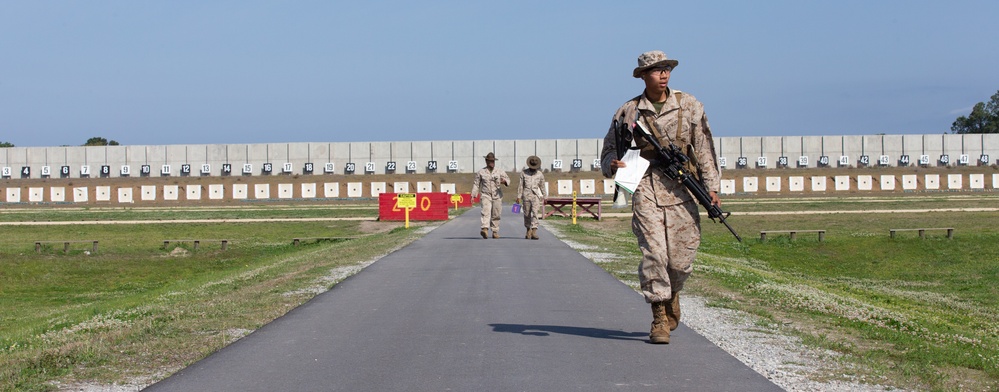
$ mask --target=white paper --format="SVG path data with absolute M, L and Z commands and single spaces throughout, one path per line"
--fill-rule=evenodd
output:
M 639 183 L 644 176 L 650 164 L 648 160 L 640 156 L 640 149 L 629 149 L 626 153 L 620 160 L 625 163 L 625 168 L 618 168 L 614 178 L 616 184 L 630 193 L 634 193 Z

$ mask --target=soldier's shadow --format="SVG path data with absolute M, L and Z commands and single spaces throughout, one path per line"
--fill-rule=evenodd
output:
M 548 336 L 553 333 L 581 336 L 594 338 L 620 340 L 629 340 L 644 341 L 648 336 L 648 332 L 628 332 L 598 328 L 549 325 L 500 324 L 489 324 L 495 332 L 517 333 L 522 335 L 537 336 Z

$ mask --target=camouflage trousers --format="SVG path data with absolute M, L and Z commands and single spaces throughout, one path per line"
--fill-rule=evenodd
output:
M 493 232 L 498 232 L 502 206 L 502 199 L 498 198 L 494 199 L 483 194 L 480 199 L 481 201 L 481 224 L 480 228 L 484 229 L 487 228 L 491 228 Z
M 692 201 L 673 206 L 659 207 L 655 202 L 636 195 L 633 199 L 633 212 L 632 229 L 638 240 L 638 244 L 643 254 L 638 270 L 642 294 L 648 303 L 670 300 L 672 293 L 680 291 L 693 269 L 692 267 L 701 238 L 699 217 L 696 203 Z
M 542 200 L 537 197 L 529 197 L 522 199 L 522 211 L 525 228 L 529 229 L 538 227 L 539 221 L 542 211 Z

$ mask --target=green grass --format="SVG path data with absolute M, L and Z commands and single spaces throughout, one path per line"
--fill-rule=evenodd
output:
M 703 220 L 703 242 L 687 289 L 709 299 L 709 304 L 750 312 L 760 317 L 763 324 L 786 325 L 807 344 L 839 352 L 855 363 L 859 378 L 900 387 L 933 390 L 984 390 L 999 387 L 999 288 L 999 230 L 995 225 L 999 212 L 939 212 L 875 214 L 739 215 L 740 211 L 765 205 L 773 211 L 844 211 L 843 205 L 857 205 L 867 209 L 886 209 L 883 204 L 831 199 L 826 203 L 816 198 L 805 203 L 774 204 L 772 200 L 731 203 L 726 207 L 736 212 L 729 221 L 745 240 L 739 244 L 722 225 Z M 614 218 L 573 227 L 565 220 L 552 220 L 571 240 L 593 246 L 615 256 L 598 263 L 621 280 L 636 285 L 639 255 L 628 218 Z M 937 202 L 943 208 L 978 206 L 978 198 L 956 198 L 944 204 L 935 197 L 888 201 L 904 209 L 923 208 Z M 816 234 L 799 234 L 796 240 L 770 234 L 766 243 L 759 240 L 759 230 L 826 229 L 825 241 L 819 242 Z M 894 240 L 889 237 L 889 228 L 955 227 L 955 239 L 947 240 L 945 231 L 927 232 L 927 239 L 920 239 L 915 232 L 900 233 Z
M 418 231 L 402 229 L 402 222 L 312 221 L 308 222 L 114 224 L 50 226 L 6 226 L 0 245 L 0 326 L 0 390 L 37 391 L 57 389 L 52 382 L 92 381 L 102 383 L 154 380 L 195 361 L 294 308 L 356 270 L 359 264 L 418 237 Z M 275 214 L 273 210 L 243 211 L 238 214 L 246 218 L 331 215 L 350 216 L 350 213 L 307 208 Z M 100 239 L 100 250 L 95 254 L 85 254 L 91 244 L 74 244 L 70 252 L 64 254 L 60 243 L 35 252 L 33 240 Z M 202 242 L 196 251 L 190 242 L 163 248 L 163 239 L 221 239 L 230 239 L 228 250 L 221 251 L 218 243 Z M 291 246 L 294 237 L 357 237 L 351 240 L 311 242 Z M 116 216 L 125 220 L 133 220 L 135 211 Z M 54 220 L 63 220 L 56 211 L 48 211 Z M 191 219 L 189 211 L 175 219 Z M 79 211 L 65 212 L 79 218 Z
M 234 207 L 190 207 L 156 208 L 42 208 L 9 209 L 0 211 L 0 222 L 53 222 L 114 220 L 118 221 L 137 220 L 223 219 L 311 218 L 370 217 L 378 216 L 377 207 L 358 204 L 344 205 L 332 207 L 327 205 L 307 206 L 293 206 L 271 205 L 265 206 L 248 204 Z

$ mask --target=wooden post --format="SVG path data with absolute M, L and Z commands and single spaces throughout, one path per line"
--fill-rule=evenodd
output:
M 96 254 L 98 251 L 98 241 L 96 240 L 94 240 L 92 246 L 92 253 Z
M 194 240 L 193 243 L 193 249 L 197 251 L 199 246 L 200 240 Z
M 925 229 L 919 229 L 918 232 L 919 236 L 921 239 L 925 239 Z
M 952 239 L 953 237 L 953 233 L 954 229 L 952 228 L 948 228 L 947 231 L 947 237 L 948 239 Z
M 70 242 L 66 241 L 65 243 L 64 241 L 64 253 L 68 253 L 70 245 Z
M 821 242 L 825 239 L 824 238 L 825 231 L 820 231 L 819 230 L 818 235 L 819 242 Z
M 36 253 L 40 253 L 41 249 L 41 242 L 36 241 L 35 244 L 35 249 Z
M 227 245 L 228 241 L 226 240 L 222 240 L 221 243 L 221 250 L 225 251 L 227 249 Z
M 792 240 L 792 241 L 796 239 L 796 232 L 792 231 L 788 234 L 790 234 L 790 240 Z

